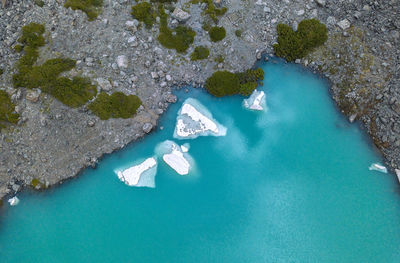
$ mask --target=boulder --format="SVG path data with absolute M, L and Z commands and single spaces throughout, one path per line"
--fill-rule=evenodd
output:
M 26 99 L 32 102 L 36 103 L 38 101 L 40 94 L 38 91 L 30 90 L 28 90 L 26 95 Z
M 184 11 L 178 7 L 173 11 L 172 16 L 174 18 L 180 22 L 186 22 L 191 16 L 190 14 Z
M 349 28 L 351 24 L 350 23 L 347 19 L 344 19 L 340 21 L 336 24 L 343 30 L 345 30 Z
M 125 55 L 121 55 L 117 57 L 117 64 L 119 68 L 127 68 L 128 66 L 128 60 L 126 56 Z
M 112 86 L 109 80 L 102 78 L 97 78 L 96 80 L 98 84 L 101 89 L 101 90 L 106 91 L 110 91 L 112 88 Z
M 148 133 L 152 130 L 153 126 L 151 123 L 146 123 L 142 126 L 144 127 L 142 128 L 145 133 Z

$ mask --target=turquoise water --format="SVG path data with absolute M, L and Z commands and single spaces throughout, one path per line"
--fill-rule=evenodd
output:
M 381 161 L 367 139 L 355 124 L 349 125 L 336 110 L 330 99 L 325 81 L 295 65 L 279 63 L 262 64 L 267 76 L 262 89 L 267 93 L 268 112 L 249 112 L 241 106 L 243 97 L 217 99 L 195 88 L 187 94 L 179 91 L 180 101 L 171 107 L 160 122 L 164 129 L 153 133 L 145 139 L 103 159 L 96 170 L 89 169 L 77 178 L 44 192 L 19 194 L 21 201 L 17 207 L 2 208 L 0 223 L 0 262 L 241 262 L 400 262 L 400 206 L 399 187 L 393 175 L 367 170 L 371 163 Z M 177 112 L 184 99 L 190 97 L 196 98 L 212 112 L 215 119 L 228 128 L 226 137 L 200 137 L 194 140 L 173 141 L 180 143 L 190 142 L 190 154 L 196 162 L 190 176 L 180 176 L 161 161 L 158 166 L 155 189 L 128 187 L 119 181 L 114 171 L 132 165 L 138 159 L 153 156 L 157 144 L 172 137 Z

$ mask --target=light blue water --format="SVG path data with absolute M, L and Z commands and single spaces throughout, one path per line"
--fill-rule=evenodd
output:
M 294 65 L 279 63 L 270 63 L 262 65 L 266 73 L 263 89 L 267 94 L 268 111 L 264 113 L 247 111 L 241 107 L 242 97 L 216 99 L 195 88 L 189 94 L 180 93 L 180 101 L 171 107 L 161 121 L 164 130 L 153 133 L 144 140 L 103 159 L 96 170 L 86 170 L 79 178 L 44 192 L 19 194 L 21 201 L 18 206 L 2 210 L 0 222 L 0 262 L 245 262 L 400 262 L 400 204 L 399 187 L 394 176 L 368 170 L 368 165 L 381 160 L 356 125 L 349 125 L 334 108 L 324 81 Z M 189 142 L 191 146 L 189 153 L 195 161 L 195 169 L 190 176 L 179 176 L 162 162 L 159 163 L 155 189 L 128 187 L 118 180 L 114 170 L 123 167 L 127 167 L 138 159 L 152 156 L 157 143 L 172 137 L 176 113 L 186 97 L 195 97 L 212 112 L 215 119 L 228 128 L 226 137 L 203 137 L 178 143 Z

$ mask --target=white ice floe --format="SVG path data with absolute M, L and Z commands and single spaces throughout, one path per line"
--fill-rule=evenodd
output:
M 220 124 L 212 118 L 212 114 L 200 103 L 196 99 L 188 98 L 183 105 L 178 113 L 177 121 L 174 133 L 174 138 L 182 139 L 195 138 L 199 136 L 206 136 L 210 135 L 217 136 L 226 136 L 226 128 Z
M 400 169 L 395 169 L 395 172 L 399 182 L 400 182 Z
M 167 140 L 163 142 L 157 147 L 156 152 L 161 155 L 164 162 L 177 172 L 178 174 L 183 175 L 187 175 L 192 167 L 193 161 L 189 154 L 186 152 L 189 150 L 188 146 L 183 146 L 183 144 L 180 148 L 177 144 L 172 141 Z
M 383 173 L 387 173 L 387 168 L 384 166 L 377 163 L 373 163 L 369 168 L 369 170 L 373 170 L 378 171 Z
M 189 151 L 190 147 L 191 146 L 187 143 L 184 144 L 180 146 L 181 150 L 183 153 L 187 153 Z
M 21 201 L 15 196 L 9 199 L 8 200 L 8 201 L 11 206 L 15 206 L 19 204 L 18 203 Z
M 130 186 L 147 187 L 155 188 L 155 182 L 154 178 L 156 174 L 157 167 L 157 162 L 155 158 L 151 157 L 139 164 L 131 167 L 125 170 L 117 172 L 118 177 L 121 181 Z
M 265 100 L 266 100 L 264 91 L 260 91 L 254 90 L 250 97 L 248 99 L 244 99 L 243 104 L 245 108 L 252 110 L 262 111 L 263 110 L 266 108 L 266 104 Z

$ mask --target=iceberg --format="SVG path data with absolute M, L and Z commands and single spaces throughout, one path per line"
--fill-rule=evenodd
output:
M 117 172 L 118 177 L 121 181 L 130 186 L 144 187 L 148 187 L 155 188 L 155 181 L 154 179 L 156 174 L 157 162 L 155 158 L 151 157 L 139 164 L 131 167 L 125 170 Z
M 263 110 L 266 108 L 265 95 L 264 91 L 260 91 L 254 90 L 253 92 L 248 99 L 244 99 L 243 104 L 245 108 L 252 110 L 262 111 Z
M 164 162 L 173 169 L 180 175 L 187 175 L 192 167 L 192 163 L 193 163 L 192 159 L 188 153 L 189 147 L 182 145 L 180 148 L 175 142 L 167 140 L 163 142 L 157 147 L 156 152 L 161 155 Z
M 373 170 L 378 171 L 383 173 L 387 173 L 387 168 L 384 166 L 377 163 L 373 163 L 369 168 L 369 170 Z
M 9 202 L 10 206 L 15 206 L 19 204 L 20 200 L 15 196 L 13 197 L 9 199 L 8 200 L 8 204 Z
M 199 136 L 206 136 L 210 135 L 217 136 L 225 136 L 227 129 L 212 118 L 212 114 L 202 105 L 196 99 L 188 98 L 184 103 L 178 113 L 177 121 L 174 133 L 174 137 L 180 139 L 186 139 L 190 138 L 193 139 Z

